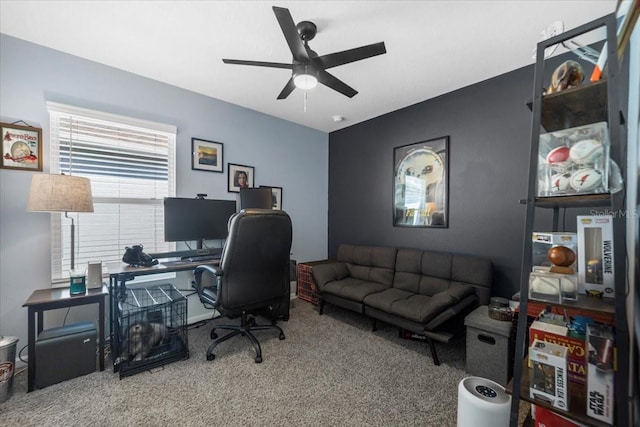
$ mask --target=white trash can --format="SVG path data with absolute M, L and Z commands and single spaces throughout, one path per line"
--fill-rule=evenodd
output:
M 13 389 L 13 380 L 15 368 L 16 343 L 19 341 L 17 337 L 8 337 L 0 336 L 0 404 L 6 401 L 11 397 Z
M 508 427 L 510 418 L 511 398 L 500 384 L 484 378 L 476 377 L 468 377 L 459 382 L 458 390 L 457 427 Z

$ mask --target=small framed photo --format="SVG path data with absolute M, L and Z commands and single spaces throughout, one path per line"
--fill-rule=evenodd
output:
M 255 180 L 255 167 L 250 166 L 228 163 L 228 192 L 240 193 L 240 188 L 253 188 Z
M 266 186 L 262 186 L 262 185 L 259 187 L 264 188 L 271 188 L 272 190 L 272 209 L 277 210 L 282 210 L 282 187 Z
M 0 167 L 9 169 L 35 171 L 42 171 L 43 166 L 42 159 L 42 129 L 34 127 L 3 123 L 0 123 L 2 142 L 2 157 L 0 161 Z
M 204 140 L 196 138 L 192 138 L 192 170 L 200 170 L 214 172 L 223 173 L 223 144 L 218 142 Z

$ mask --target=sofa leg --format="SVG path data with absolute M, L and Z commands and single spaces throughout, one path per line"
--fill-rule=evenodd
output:
M 372 319 L 372 330 L 373 332 L 377 331 L 377 321 L 376 319 Z
M 433 361 L 436 366 L 440 365 L 440 363 L 437 355 L 434 341 L 430 338 L 427 338 L 427 341 L 429 345 L 432 356 Z
M 319 302 L 319 315 L 322 315 L 323 314 L 324 302 L 325 301 L 321 300 Z

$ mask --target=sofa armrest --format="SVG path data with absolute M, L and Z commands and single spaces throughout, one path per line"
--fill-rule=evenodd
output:
M 348 277 L 349 273 L 346 264 L 343 262 L 334 262 L 330 263 L 320 264 L 313 267 L 312 274 L 314 281 L 320 290 L 323 286 L 332 281 L 340 280 Z
M 446 329 L 450 329 L 452 320 L 457 317 L 460 317 L 460 326 L 463 322 L 462 317 L 466 316 L 471 309 L 475 308 L 478 304 L 478 297 L 474 294 L 470 294 L 440 313 L 425 325 L 425 331 L 435 331 L 442 327 Z
M 439 319 L 438 325 L 440 324 L 449 318 L 455 316 L 456 312 L 448 309 L 455 306 L 467 297 L 473 295 L 475 298 L 475 291 L 473 287 L 453 284 L 449 288 L 434 295 L 430 299 L 428 303 L 423 309 L 423 317 L 428 326 L 436 319 Z M 425 329 L 431 329 L 430 326 Z M 448 315 L 445 313 L 449 311 Z

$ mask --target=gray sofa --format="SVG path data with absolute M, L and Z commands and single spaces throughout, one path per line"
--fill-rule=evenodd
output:
M 448 343 L 455 335 L 463 330 L 464 317 L 477 306 L 488 304 L 493 280 L 493 269 L 491 261 L 482 257 L 403 248 L 362 246 L 343 244 L 339 247 L 336 261 L 313 266 L 312 274 L 318 288 L 321 316 L 327 303 L 360 313 L 372 318 L 374 331 L 379 320 L 425 336 L 430 348 L 434 363 L 439 364 L 434 341 Z

